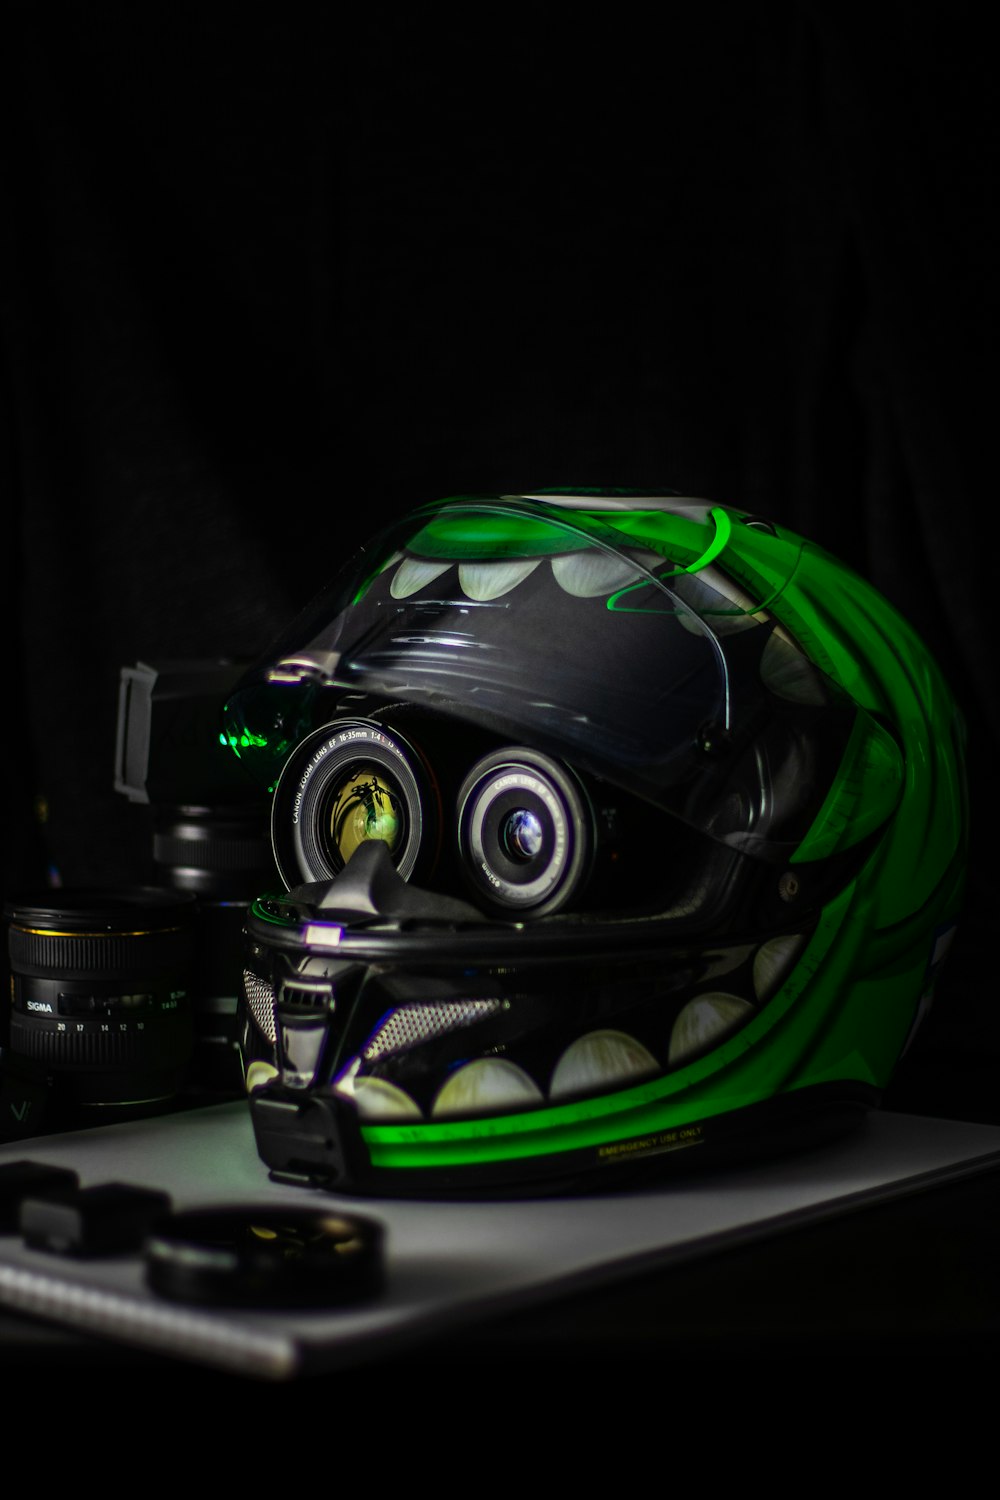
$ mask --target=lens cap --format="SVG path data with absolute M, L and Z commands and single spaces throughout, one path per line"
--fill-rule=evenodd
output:
M 384 1287 L 383 1226 L 373 1219 L 333 1209 L 304 1209 L 250 1205 L 173 1213 L 159 1222 L 144 1244 L 147 1286 L 159 1295 L 172 1301 L 213 1306 L 269 1308 L 316 1308 L 341 1306 L 373 1297 Z

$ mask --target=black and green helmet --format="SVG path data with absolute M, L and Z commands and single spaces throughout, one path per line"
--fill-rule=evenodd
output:
M 226 735 L 250 774 L 273 794 L 272 843 L 285 890 L 262 894 L 249 914 L 242 1001 L 244 1058 L 258 1150 L 277 1178 L 367 1193 L 424 1195 L 607 1187 L 639 1169 L 665 1169 L 806 1140 L 876 1106 L 927 1005 L 957 920 L 967 832 L 961 719 L 942 675 L 915 631 L 866 580 L 818 547 L 754 514 L 665 492 L 549 490 L 521 495 L 455 497 L 416 509 L 363 548 L 246 677 L 226 707 Z

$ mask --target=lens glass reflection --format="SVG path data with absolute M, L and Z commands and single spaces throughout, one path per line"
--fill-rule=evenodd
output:
M 543 830 L 541 821 L 535 813 L 525 808 L 520 808 L 510 813 L 503 825 L 501 839 L 504 851 L 511 858 L 523 861 L 531 860 L 540 853 L 543 842 Z
M 381 767 L 371 764 L 356 765 L 335 787 L 329 807 L 329 829 L 333 848 L 345 865 L 360 843 L 372 840 L 382 840 L 393 854 L 401 844 L 404 828 L 402 803 L 397 786 Z

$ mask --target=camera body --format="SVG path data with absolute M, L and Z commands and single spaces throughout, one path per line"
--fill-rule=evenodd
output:
M 246 669 L 242 662 L 207 661 L 137 662 L 120 670 L 113 789 L 148 811 L 151 873 L 147 884 L 21 892 L 6 903 L 4 940 L 11 988 L 5 1061 L 0 1085 L 7 1101 L 2 1128 L 14 1138 L 106 1119 L 132 1117 L 244 1092 L 238 1040 L 238 997 L 244 920 L 250 901 L 276 879 L 270 843 L 268 799 L 246 784 L 242 769 L 220 737 L 224 699 Z
M 248 782 L 222 733 L 224 703 L 247 669 L 246 662 L 208 659 L 140 662 L 120 670 L 114 777 L 115 790 L 152 811 L 151 848 L 155 884 L 195 897 L 195 941 L 192 986 L 194 1045 L 186 1090 L 197 1094 L 240 1093 L 243 1083 L 238 1040 L 238 999 L 243 923 L 250 901 L 276 880 L 269 830 L 270 800 Z

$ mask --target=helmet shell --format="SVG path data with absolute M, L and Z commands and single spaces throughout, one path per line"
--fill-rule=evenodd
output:
M 607 1181 L 608 1172 L 676 1159 L 679 1148 L 804 1139 L 805 1121 L 845 1117 L 877 1103 L 932 996 L 960 905 L 968 827 L 962 716 L 917 630 L 863 577 L 796 533 L 742 510 L 663 492 L 552 490 L 509 496 L 459 496 L 415 509 L 364 547 L 247 676 L 227 706 L 228 741 L 274 797 L 276 854 L 288 891 L 261 897 L 249 919 L 247 1056 L 267 1056 L 276 1074 L 252 1095 L 256 1123 L 278 1097 L 325 1110 L 323 1129 L 353 1139 L 324 1180 L 363 1190 L 417 1192 Z M 567 838 L 590 811 L 587 871 L 524 910 L 463 867 L 463 809 L 497 756 L 567 786 Z M 287 832 L 339 755 L 348 732 L 361 737 L 377 762 L 386 739 L 429 787 L 408 846 L 405 894 L 387 846 L 335 869 Z M 302 1021 L 304 993 L 325 998 L 319 1025 Z M 282 1155 L 259 1123 L 261 1154 Z

